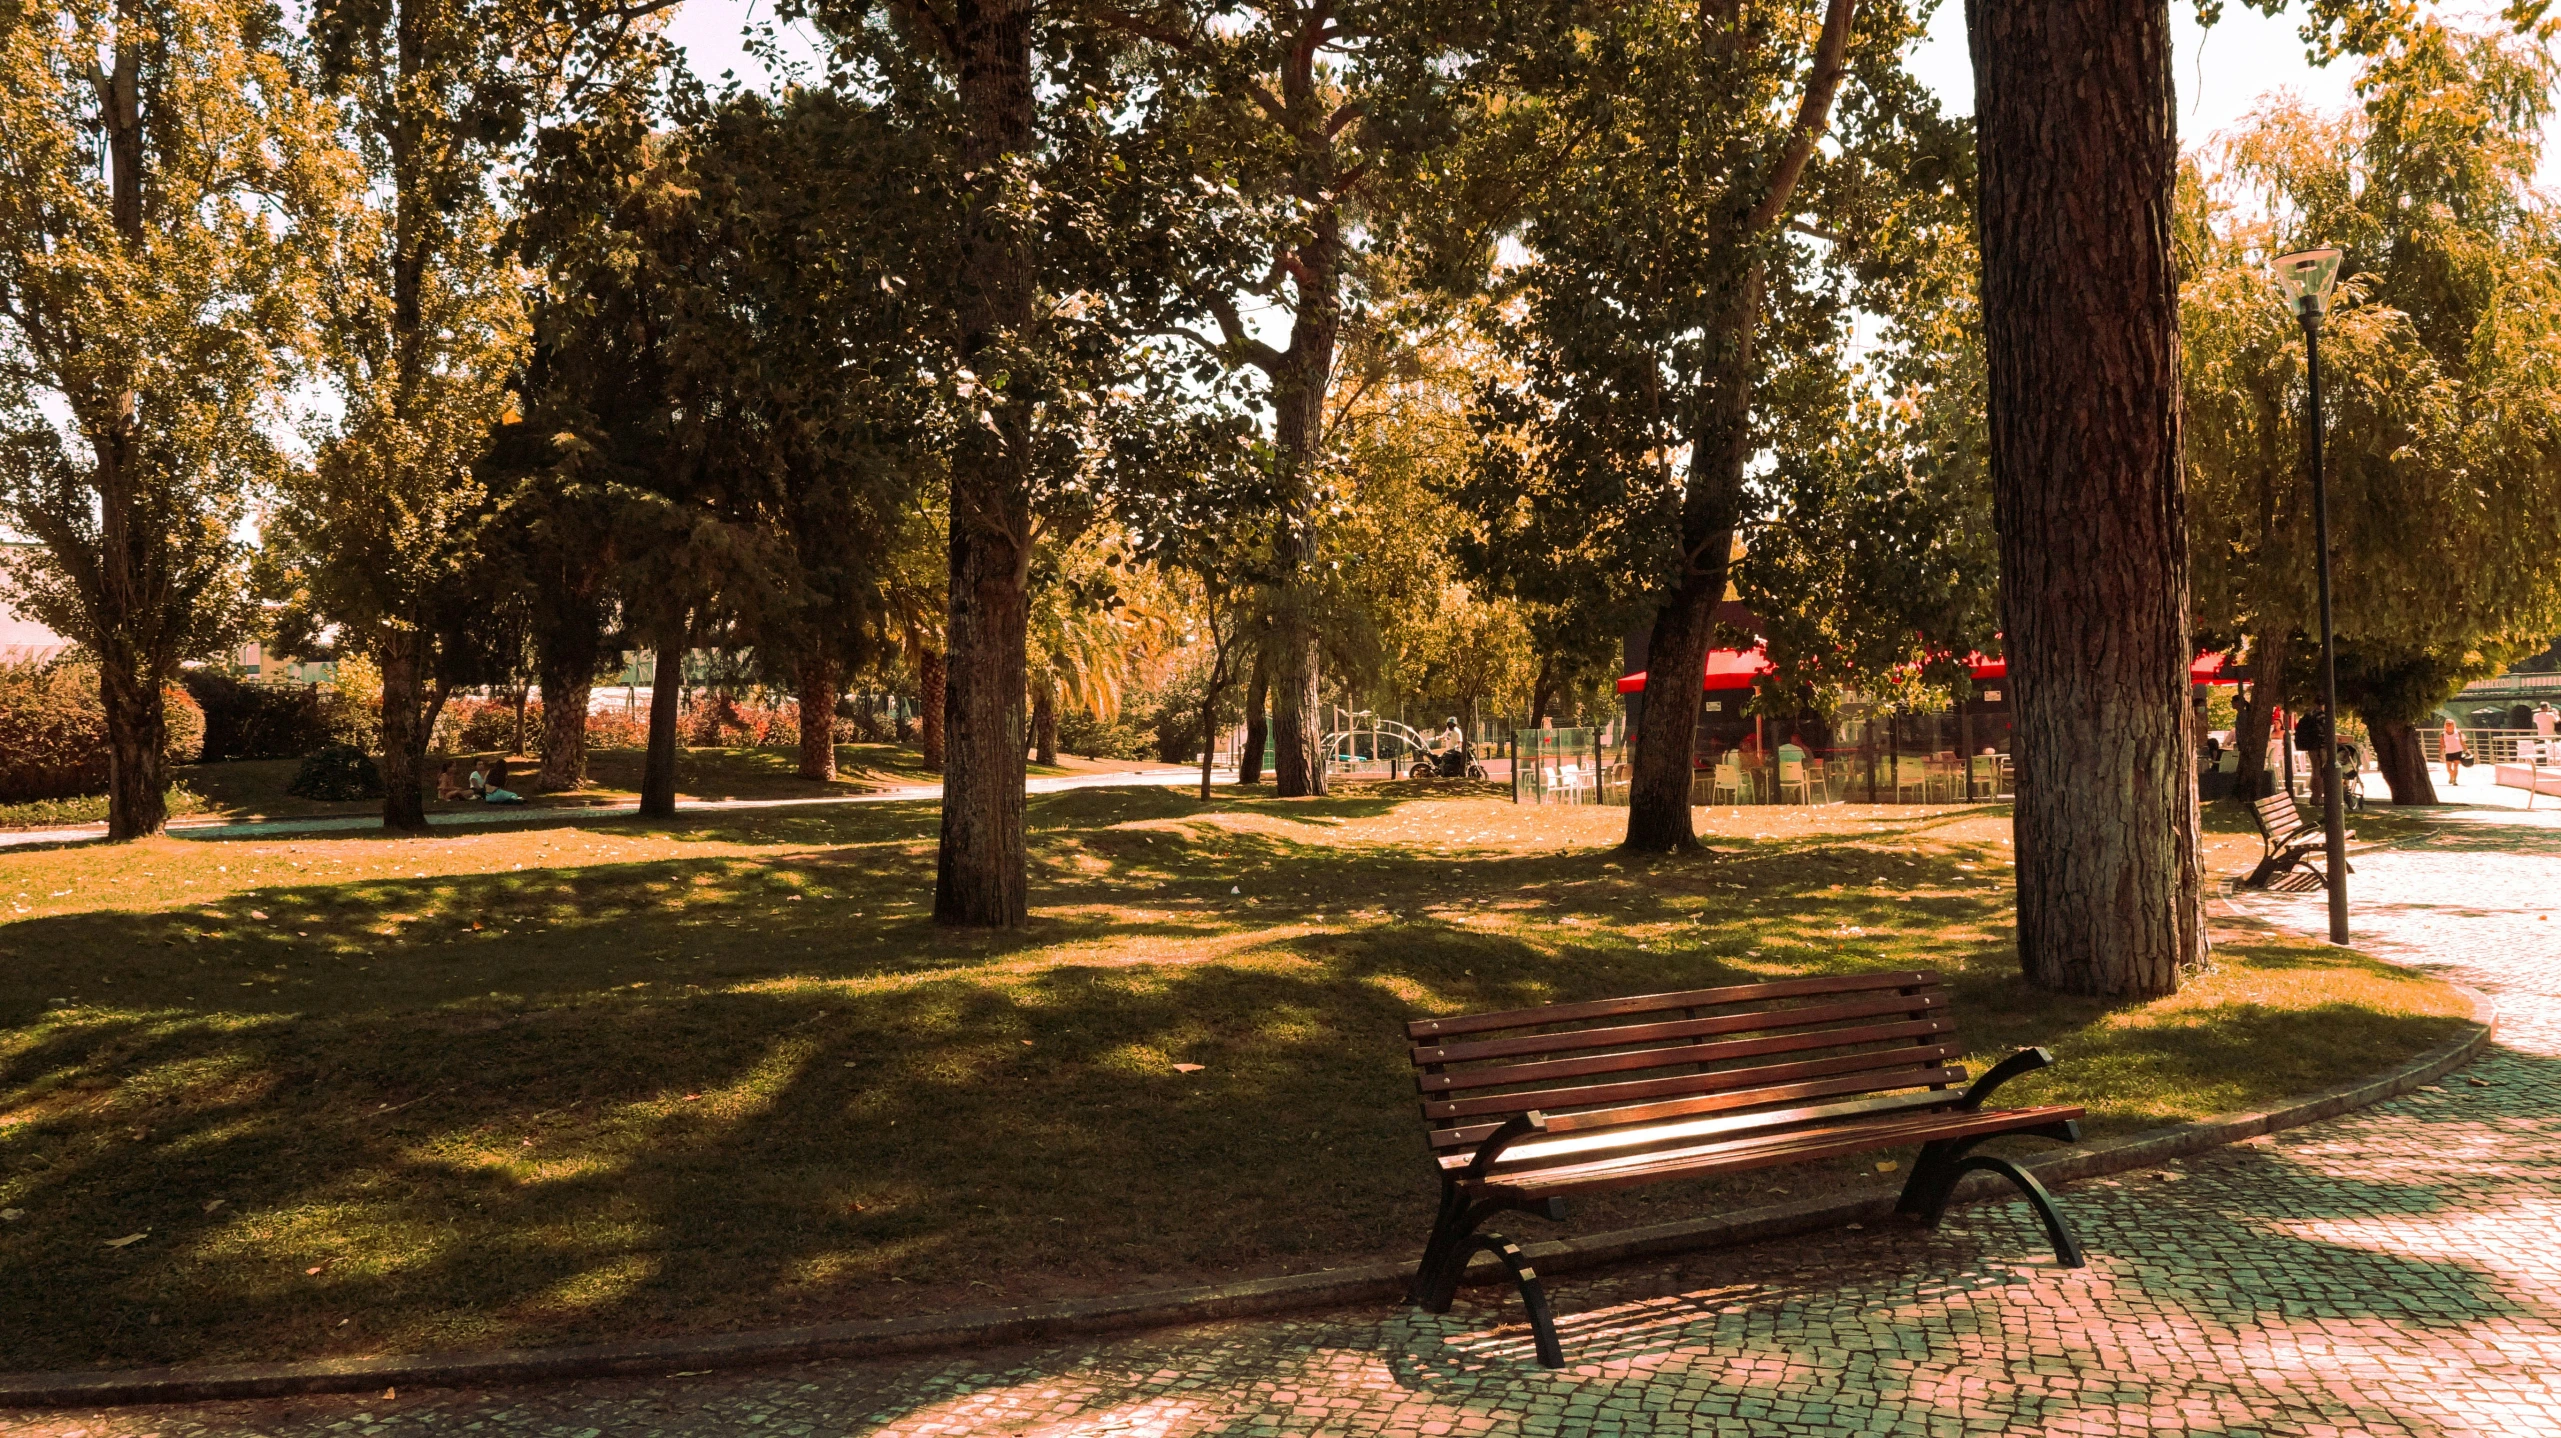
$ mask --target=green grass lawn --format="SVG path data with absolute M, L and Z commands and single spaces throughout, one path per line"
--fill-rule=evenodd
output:
M 696 822 L 213 843 L 181 840 L 0 855 L 0 1210 L 0 1322 L 11 1368 L 250 1359 L 558 1342 L 919 1313 L 1414 1256 L 1433 1200 L 1400 1028 L 1407 1017 L 1812 972 L 1924 964 L 1948 971 L 1978 1064 L 2033 1042 L 2064 1059 L 2004 1095 L 2089 1104 L 2098 1136 L 2271 1101 L 2384 1066 L 2449 1034 L 2460 998 L 2444 985 L 2341 952 L 2259 935 L 2224 938 L 2215 967 L 2172 999 L 2141 1005 L 2053 997 L 2015 978 L 2004 809 L 1712 810 L 1716 855 L 1633 862 L 1612 852 L 1624 812 L 1374 793 L 1295 803 L 1141 790 L 1088 790 L 1033 798 L 1034 922 L 1020 934 L 946 933 L 929 923 L 935 812 L 909 802 L 703 816 Z M 1853 1164 L 1599 1197 L 1559 1231 L 1586 1231 L 1886 1179 Z M 2213 835 L 2217 866 L 2245 864 L 2256 841 Z

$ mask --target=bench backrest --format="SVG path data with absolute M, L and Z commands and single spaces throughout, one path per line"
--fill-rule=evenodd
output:
M 1555 1132 L 1639 1125 L 1707 1115 L 1780 1115 L 1813 1106 L 1830 1113 L 1863 1107 L 1843 1100 L 1918 1090 L 1911 1098 L 1871 1100 L 1867 1106 L 1890 1110 L 1959 1096 L 1949 1089 L 1967 1078 L 1940 976 L 1930 971 L 1898 971 L 1799 979 L 1414 1021 L 1407 1025 L 1423 1112 L 1434 1152 L 1467 1151 L 1512 1117 L 1537 1112 Z
M 2273 839 L 2282 839 L 2303 831 L 2308 825 L 2293 795 L 2289 792 L 2279 792 L 2255 801 L 2253 808 L 2258 824 L 2264 834 Z

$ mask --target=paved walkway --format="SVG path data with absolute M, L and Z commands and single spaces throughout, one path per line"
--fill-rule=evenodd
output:
M 1820 1235 L 1557 1283 L 1573 1367 L 1553 1374 L 1531 1365 L 1515 1307 L 1474 1299 L 1442 1320 L 1378 1308 L 1002 1352 L 483 1392 L 437 1392 L 47 1416 L 10 1430 L 51 1435 L 774 1435 L 1755 1434 L 2561 1434 L 2561 891 L 2561 828 L 2508 813 L 2446 819 L 2427 840 L 2359 861 L 2359 940 L 2496 993 L 2505 1011 L 2500 1046 L 2460 1076 L 2387 1105 L 2152 1172 L 2075 1186 L 2067 1203 L 2093 1258 L 2087 1270 L 2056 1270 L 2021 1204 L 1963 1209 L 1935 1236 L 1902 1230 Z M 2324 922 L 2318 899 L 2255 901 L 2263 914 L 2316 931 Z
M 433 828 L 503 824 L 580 825 L 637 816 L 638 800 L 574 806 L 511 806 L 431 813 L 426 819 Z M 177 820 L 168 825 L 171 836 L 201 840 L 225 840 L 299 834 L 381 829 L 379 814 L 251 821 Z M 678 815 L 818 806 L 935 800 L 942 794 L 940 784 L 918 784 L 856 794 L 772 799 L 678 800 Z M 1176 787 L 1199 783 L 1198 769 L 1157 769 L 1030 777 L 1024 787 L 1031 794 L 1114 786 Z M 55 829 L 0 831 L 0 847 L 96 842 L 106 838 L 104 823 Z M 1233 783 L 1235 770 L 1214 771 L 1213 782 Z

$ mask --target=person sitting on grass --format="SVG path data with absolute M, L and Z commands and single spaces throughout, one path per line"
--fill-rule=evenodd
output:
M 505 788 L 509 767 L 507 759 L 502 756 L 493 761 L 487 770 L 482 801 L 491 804 L 517 804 L 525 802 L 521 796 Z
M 472 787 L 458 774 L 462 762 L 459 758 L 450 760 L 438 770 L 436 795 L 440 802 L 450 802 L 473 795 Z

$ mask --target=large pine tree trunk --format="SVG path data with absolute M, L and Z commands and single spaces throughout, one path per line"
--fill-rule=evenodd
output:
M 1269 689 L 1269 665 L 1265 649 L 1258 647 L 1253 664 L 1247 693 L 1243 749 L 1239 757 L 1239 784 L 1259 785 L 1262 779 L 1263 752 L 1270 738 L 1267 716 Z
M 1027 918 L 1027 846 L 1024 826 L 1026 762 L 1025 712 L 1027 588 L 1023 546 L 961 516 L 1003 502 L 1004 496 L 983 492 L 965 505 L 956 495 L 951 535 L 952 574 L 945 720 L 947 727 L 935 917 L 939 923 L 979 927 L 1017 927 Z
M 675 814 L 676 782 L 680 713 L 684 698 L 683 679 L 684 659 L 690 647 L 690 634 L 680 634 L 673 643 L 660 643 L 655 652 L 651 705 L 639 809 L 642 817 L 669 818 Z
M 834 661 L 822 654 L 804 658 L 796 668 L 799 754 L 798 777 L 811 780 L 832 781 L 837 777 L 834 725 L 838 683 Z
M 1755 341 L 1765 279 L 1756 262 L 1736 280 L 1721 310 L 1723 358 L 1707 383 L 1683 506 L 1681 539 L 1684 567 L 1679 583 L 1657 610 L 1647 650 L 1647 681 L 1630 780 L 1627 848 L 1666 853 L 1695 846 L 1692 810 L 1693 762 L 1702 705 L 1704 669 L 1714 630 L 1713 613 L 1726 588 L 1751 442 L 1749 420 Z
M 2018 772 L 2015 818 L 2020 961 L 2032 983 L 2076 994 L 2139 996 L 2174 992 L 2182 966 L 2204 959 L 2196 787 L 2189 740 L 2189 599 L 2180 443 L 2177 283 L 2170 228 L 2176 165 L 2168 0 L 1968 0 L 1976 88 L 1990 448 Z
M 2275 784 L 2267 763 L 2274 711 L 2282 705 L 2282 677 L 2290 645 L 2290 635 L 2282 631 L 2251 638 L 2249 666 L 2252 677 L 2246 694 L 2237 705 L 2233 742 L 2237 758 L 2232 795 L 2241 801 L 2253 801 L 2274 792 Z
M 384 828 L 401 832 L 423 832 L 427 827 L 423 793 L 423 762 L 428 736 L 422 723 L 425 701 L 425 637 L 412 626 L 387 626 L 382 632 L 378 656 L 381 679 L 382 777 L 384 788 Z
M 121 665 L 100 664 L 101 691 L 109 748 L 109 841 L 141 838 L 162 831 L 166 822 L 166 692 L 150 675 L 135 676 Z
M 578 788 L 585 782 L 586 726 L 592 691 L 592 670 L 581 667 L 572 679 L 569 674 L 547 674 L 543 681 L 543 730 L 541 763 L 530 785 L 537 792 L 552 792 Z
M 2432 805 L 2440 802 L 2433 783 L 2431 763 L 2416 726 L 2406 723 L 2381 721 L 2365 715 L 2367 728 L 2375 748 L 2378 767 L 2396 805 Z
M 1024 830 L 1026 626 L 1030 535 L 1027 417 L 1016 407 L 998 406 L 994 430 L 970 428 L 953 459 L 950 483 L 948 663 L 943 685 L 945 762 L 935 906 L 937 923 L 982 927 L 1019 926 L 1027 914 L 1027 851 Z M 979 188 L 959 238 L 961 350 L 966 359 L 1027 332 L 1034 321 L 1034 236 L 1006 192 L 1016 157 L 1035 144 L 1030 0 L 985 0 L 962 8 L 953 46 L 958 100 L 965 119 L 958 166 Z

